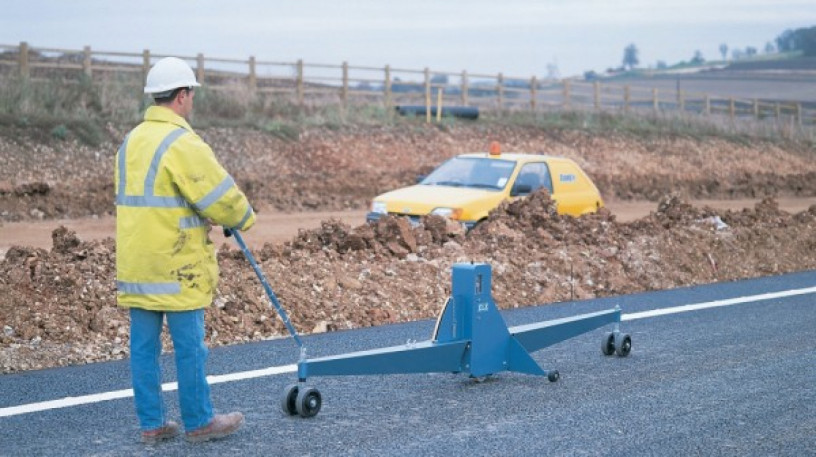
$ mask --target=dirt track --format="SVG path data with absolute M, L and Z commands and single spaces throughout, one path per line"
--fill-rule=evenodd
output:
M 61 225 L 76 232 L 78 237 L 84 241 L 101 240 L 115 235 L 115 219 L 109 215 L 101 218 L 89 218 L 54 220 L 20 223 L 9 223 L 0 227 L 0 257 L 11 247 L 16 245 L 48 249 L 52 247 L 52 232 Z M 335 219 L 354 227 L 365 223 L 365 210 L 342 211 L 309 212 L 293 213 L 267 212 L 259 214 L 257 225 L 244 235 L 249 247 L 260 248 L 266 243 L 282 243 L 292 240 L 300 230 L 318 229 L 323 221 Z M 656 203 L 648 201 L 616 201 L 607 203 L 607 207 L 619 222 L 628 222 L 647 216 L 656 209 Z M 709 206 L 717 209 L 738 211 L 747 208 L 752 208 L 760 201 L 757 199 L 739 199 L 735 200 L 693 200 L 691 204 L 698 207 Z M 816 197 L 811 198 L 778 198 L 779 209 L 792 213 L 804 211 L 816 203 Z M 210 234 L 216 245 L 221 245 L 225 240 L 217 230 Z

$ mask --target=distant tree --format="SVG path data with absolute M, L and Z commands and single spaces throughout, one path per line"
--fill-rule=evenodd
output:
M 699 65 L 705 62 L 705 58 L 704 58 L 702 53 L 700 50 L 696 50 L 690 62 L 695 65 Z
M 630 70 L 639 64 L 638 51 L 637 47 L 632 43 L 627 46 L 624 51 L 624 55 L 622 63 L 624 68 L 628 67 Z
M 661 60 L 658 60 L 656 63 L 656 68 L 660 70 L 666 69 L 668 67 L 665 61 Z
M 767 41 L 765 46 L 764 51 L 766 54 L 771 54 L 776 52 L 776 48 L 772 42 L 771 41 Z
M 745 55 L 749 57 L 754 56 L 757 54 L 757 50 L 756 48 L 751 46 L 747 46 L 745 49 Z
M 722 56 L 722 59 L 725 60 L 727 59 L 727 55 L 729 48 L 727 44 L 723 43 L 719 45 L 719 50 Z
M 788 52 L 796 50 L 795 35 L 794 30 L 788 29 L 781 34 L 776 38 L 777 49 L 781 52 Z
M 801 50 L 805 56 L 816 56 L 816 26 L 805 29 L 800 29 L 798 45 L 800 46 L 799 50 Z
M 816 26 L 808 28 L 801 28 L 793 30 L 789 29 L 784 31 L 776 40 L 777 48 L 779 52 L 801 51 L 806 56 L 816 56 Z
M 593 70 L 589 70 L 584 72 L 584 79 L 587 81 L 592 81 L 598 79 L 598 74 Z

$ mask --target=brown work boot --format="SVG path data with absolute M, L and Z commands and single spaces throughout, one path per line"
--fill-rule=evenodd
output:
M 141 442 L 147 444 L 155 444 L 159 442 L 173 438 L 179 434 L 179 425 L 173 421 L 167 421 L 163 426 L 153 430 L 143 431 L 141 435 Z
M 233 433 L 240 428 L 244 421 L 244 417 L 242 413 L 238 412 L 235 412 L 224 415 L 215 415 L 208 425 L 186 433 L 186 439 L 191 442 L 201 442 L 208 441 L 225 437 Z

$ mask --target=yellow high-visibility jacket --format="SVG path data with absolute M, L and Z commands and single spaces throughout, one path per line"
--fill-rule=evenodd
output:
M 161 311 L 180 311 L 204 308 L 211 304 L 218 280 L 218 268 L 214 247 L 208 236 L 209 222 L 226 227 L 246 230 L 255 223 L 255 214 L 246 197 L 237 187 L 232 178 L 217 161 L 211 149 L 192 129 L 184 119 L 166 107 L 152 106 L 146 111 L 143 122 L 128 134 L 116 155 L 115 159 L 117 297 L 119 306 Z

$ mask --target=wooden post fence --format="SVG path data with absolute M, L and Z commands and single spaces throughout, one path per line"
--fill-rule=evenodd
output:
M 624 111 L 627 112 L 629 111 L 631 98 L 630 87 L 629 85 L 625 85 L 624 88 Z
M 215 89 L 227 89 L 230 82 L 237 80 L 252 93 L 282 91 L 278 81 L 285 80 L 285 93 L 296 98 L 296 104 L 305 105 L 305 96 L 323 92 L 329 87 L 334 94 L 339 89 L 340 103 L 346 108 L 356 93 L 349 85 L 355 82 L 350 76 L 350 71 L 365 70 L 384 71 L 384 83 L 382 89 L 370 89 L 372 95 L 383 96 L 386 109 L 391 108 L 400 94 L 394 92 L 394 76 L 390 65 L 378 68 L 354 67 L 343 61 L 341 65 L 313 65 L 320 68 L 341 69 L 341 76 L 314 77 L 331 83 L 306 84 L 303 59 L 292 62 L 259 62 L 263 66 L 277 65 L 289 72 L 286 77 L 259 75 L 257 57 L 251 56 L 244 60 L 210 58 L 210 69 L 202 52 L 192 57 L 184 57 L 189 62 L 195 60 L 195 73 L 198 80 L 204 84 L 208 73 Z M 21 40 L 18 46 L 2 46 L 13 51 L 20 49 L 16 60 L 17 68 L 13 68 L 15 60 L 7 61 L 13 74 L 38 82 L 50 79 L 47 72 L 40 69 L 58 69 L 91 80 L 103 72 L 114 71 L 131 73 L 136 77 L 141 70 L 143 83 L 151 67 L 152 53 L 146 48 L 140 53 L 96 53 L 116 56 L 112 62 L 94 58 L 95 53 L 90 45 L 78 50 L 38 49 Z M 695 110 L 695 114 L 727 116 L 735 123 L 738 116 L 770 121 L 772 117 L 787 127 L 812 127 L 816 119 L 813 108 L 794 101 L 783 103 L 755 98 L 723 97 L 706 93 L 689 95 L 681 89 L 679 80 L 676 87 L 676 105 L 669 100 L 661 105 L 659 88 L 651 88 L 651 108 L 654 113 L 666 112 L 670 109 L 682 113 L 689 109 Z M 495 79 L 495 96 L 490 86 L 471 95 L 468 70 L 462 70 L 458 97 L 462 105 L 468 106 L 474 98 L 477 105 L 485 103 L 500 111 L 510 108 L 528 109 L 534 112 L 555 97 L 557 107 L 558 87 L 552 96 L 549 85 L 540 92 L 536 75 L 529 78 L 529 102 L 524 100 L 525 90 L 515 84 L 525 78 L 505 77 L 502 72 L 486 78 Z M 639 94 L 648 90 L 646 86 L 636 86 L 634 100 L 631 85 L 619 85 L 606 86 L 611 95 L 604 101 L 604 87 L 602 81 L 592 81 L 592 103 L 585 94 L 586 82 L 579 83 L 576 95 L 576 107 L 585 108 L 590 102 L 596 112 L 611 106 L 629 112 L 642 109 L 649 100 Z M 401 70 L 413 74 L 423 73 L 423 87 L 428 118 L 433 108 L 433 87 L 446 88 L 448 84 L 432 84 L 431 71 L 428 67 L 421 71 L 414 70 Z M 561 109 L 572 110 L 572 79 L 561 80 Z M 242 72 L 219 71 L 219 62 L 236 63 L 244 66 Z M 406 97 L 415 99 L 420 85 L 415 76 Z M 622 105 L 615 94 L 610 88 L 623 88 Z M 116 61 L 122 56 L 136 61 L 129 64 Z M 267 83 L 271 80 L 276 82 L 271 86 Z M 504 86 L 514 82 L 510 88 Z M 496 105 L 490 101 L 495 97 Z M 291 75 L 293 65 L 295 76 Z
M 144 49 L 142 55 L 143 62 L 142 65 L 142 82 L 146 81 L 147 75 L 150 69 L 151 63 L 150 51 L 148 49 Z
M 568 80 L 564 80 L 563 85 L 563 108 L 565 109 L 569 109 L 570 107 L 570 81 Z
M 463 70 L 461 78 L 461 101 L 463 106 L 468 106 L 468 80 L 467 71 Z
M 425 96 L 426 118 L 426 123 L 430 123 L 431 119 L 431 93 L 430 74 L 430 70 L 426 67 L 424 70 L 424 88 Z
M 600 110 L 600 84 L 597 80 L 593 83 L 594 101 L 594 106 L 595 110 Z
M 390 65 L 386 65 L 384 69 L 384 79 L 385 77 L 384 86 L 385 108 L 389 110 L 391 106 L 392 94 L 391 69 L 390 71 Z
M 92 69 L 91 50 L 90 46 L 85 46 L 83 50 L 83 72 L 89 79 L 92 78 Z
M 530 83 L 530 88 L 531 92 L 530 97 L 531 97 L 530 102 L 530 107 L 531 111 L 536 112 L 537 90 L 537 80 L 535 76 L 532 76 Z
M 657 87 L 652 89 L 652 94 L 653 110 L 655 113 L 659 112 L 659 106 L 658 91 Z
M 26 80 L 30 75 L 29 62 L 29 51 L 27 42 L 21 42 L 19 50 L 19 64 L 20 76 Z
M 497 76 L 497 94 L 498 108 L 500 111 L 503 109 L 504 87 L 504 81 L 503 74 L 499 73 Z
M 304 81 L 303 60 L 299 59 L 296 64 L 296 91 L 297 103 L 302 106 L 304 102 Z
M 348 64 L 345 60 L 342 64 L 342 81 L 341 100 L 343 108 L 346 108 L 348 101 L 349 80 L 348 73 Z
M 731 122 L 734 122 L 735 118 L 736 110 L 735 105 L 735 101 L 733 97 L 730 97 L 729 102 L 729 115 Z
M 204 57 L 202 53 L 197 54 L 197 64 L 196 77 L 198 82 L 203 85 L 204 83 L 205 76 L 204 61 Z
M 256 65 L 256 61 L 254 56 L 250 56 L 249 61 L 249 70 L 248 85 L 251 92 L 255 92 L 257 88 L 257 80 Z

